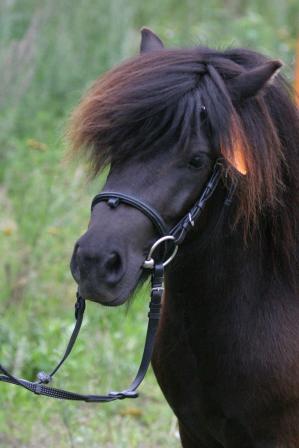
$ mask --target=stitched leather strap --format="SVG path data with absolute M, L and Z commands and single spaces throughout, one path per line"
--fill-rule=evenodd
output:
M 185 216 L 169 231 L 170 235 L 174 236 L 176 244 L 178 245 L 182 244 L 188 232 L 193 228 L 200 217 L 202 212 L 204 209 L 207 201 L 211 197 L 218 185 L 221 177 L 221 163 L 217 161 L 214 166 L 212 174 L 208 182 L 199 198 L 193 206 Z
M 124 203 L 134 207 L 140 211 L 144 214 L 150 219 L 158 233 L 162 236 L 166 235 L 168 230 L 168 226 L 167 225 L 159 213 L 152 207 L 148 204 L 139 199 L 136 198 L 129 195 L 117 192 L 104 192 L 95 196 L 92 202 L 91 207 L 91 211 L 96 204 L 102 201 L 107 201 L 108 205 L 112 208 L 116 208 L 120 203 Z

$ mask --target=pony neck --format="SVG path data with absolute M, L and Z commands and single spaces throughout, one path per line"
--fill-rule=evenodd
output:
M 247 240 L 244 236 L 244 228 L 241 222 L 235 222 L 238 205 L 238 197 L 234 197 L 231 205 L 226 205 L 227 191 L 223 184 L 220 184 L 216 190 L 194 231 L 190 233 L 180 248 L 174 262 L 170 266 L 166 276 L 166 287 L 175 292 L 183 291 L 187 282 L 194 286 L 190 290 L 191 294 L 198 296 L 200 292 L 218 289 L 220 296 L 232 286 L 238 291 L 238 295 L 245 293 L 251 283 L 255 292 L 252 296 L 252 300 L 259 296 L 260 292 L 273 283 L 288 285 L 294 291 L 298 286 L 298 274 L 296 270 L 296 263 L 290 263 L 287 257 L 283 255 L 279 245 L 276 245 L 269 229 L 271 222 L 270 218 L 266 216 L 261 216 L 260 221 L 253 233 L 249 235 Z

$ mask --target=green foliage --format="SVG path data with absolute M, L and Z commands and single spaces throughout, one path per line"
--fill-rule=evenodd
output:
M 0 359 L 17 374 L 33 378 L 39 369 L 49 370 L 61 356 L 71 330 L 75 287 L 68 266 L 74 240 L 85 230 L 88 220 L 90 198 L 99 190 L 104 178 L 87 185 L 83 166 L 68 166 L 63 160 L 63 132 L 70 111 L 94 79 L 108 68 L 138 51 L 139 40 L 138 29 L 143 25 L 152 26 L 170 46 L 201 44 L 219 47 L 232 46 L 248 46 L 282 59 L 287 65 L 286 73 L 292 78 L 295 43 L 299 18 L 298 0 L 210 0 L 181 2 L 177 0 L 142 2 L 135 0 L 5 0 L 0 3 L 0 67 L 1 71 L 0 94 L 0 245 L 1 249 L 0 276 L 0 309 L 2 314 L 0 333 Z M 146 379 L 140 400 L 133 402 L 113 403 L 109 405 L 80 405 L 72 403 L 54 402 L 32 396 L 12 386 L 0 385 L 0 447 L 34 447 L 39 446 L 80 447 L 178 447 L 175 420 L 163 399 L 152 373 Z M 88 304 L 87 316 L 80 339 L 72 356 L 58 377 L 56 385 L 86 392 L 103 391 L 124 387 L 135 372 L 141 354 L 146 322 L 147 290 L 139 292 L 128 312 L 126 308 L 108 310 L 94 304 Z

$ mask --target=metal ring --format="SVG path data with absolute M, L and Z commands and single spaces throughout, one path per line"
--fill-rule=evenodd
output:
M 153 254 L 157 247 L 162 243 L 168 240 L 171 240 L 175 242 L 175 237 L 171 235 L 167 235 L 162 237 L 156 241 L 155 242 L 152 246 L 147 257 L 144 262 L 142 266 L 146 269 L 153 269 L 154 267 L 155 261 L 152 257 Z M 172 253 L 169 258 L 162 263 L 164 268 L 166 266 L 172 261 L 176 254 L 178 250 L 178 246 L 179 245 L 175 244 L 174 249 Z

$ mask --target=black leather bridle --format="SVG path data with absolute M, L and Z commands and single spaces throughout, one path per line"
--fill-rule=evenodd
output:
M 32 382 L 15 376 L 8 372 L 0 363 L 0 381 L 18 385 L 38 395 L 42 395 L 58 399 L 75 400 L 89 402 L 107 402 L 127 398 L 134 398 L 138 396 L 137 390 L 144 378 L 151 360 L 156 332 L 160 315 L 161 301 L 163 293 L 164 268 L 175 257 L 178 247 L 184 240 L 188 232 L 192 229 L 199 218 L 206 204 L 218 185 L 221 175 L 221 164 L 218 160 L 214 166 L 212 173 L 199 198 L 185 216 L 170 230 L 159 213 L 153 208 L 139 199 L 119 192 L 106 192 L 98 194 L 92 201 L 91 210 L 98 203 L 104 201 L 112 208 L 117 208 L 119 204 L 124 203 L 137 209 L 149 218 L 160 237 L 152 246 L 142 268 L 151 270 L 151 297 L 149 306 L 148 323 L 144 349 L 140 365 L 134 380 L 127 389 L 119 392 L 110 392 L 105 395 L 90 395 L 80 394 L 48 386 L 53 377 L 68 357 L 75 343 L 81 327 L 85 308 L 85 301 L 78 292 L 75 307 L 75 325 L 64 355 L 60 361 L 51 373 L 40 372 L 37 376 L 37 381 Z M 156 249 L 161 249 L 161 245 L 164 250 L 156 252 L 156 257 L 153 256 Z M 234 193 L 231 189 L 229 196 Z

